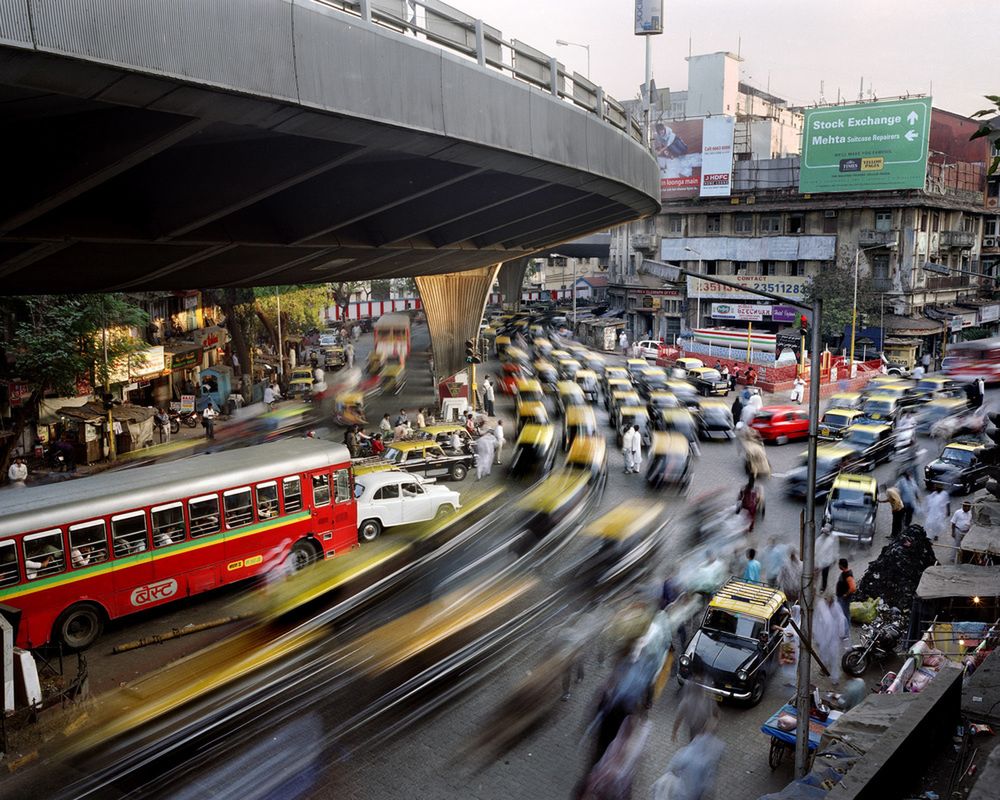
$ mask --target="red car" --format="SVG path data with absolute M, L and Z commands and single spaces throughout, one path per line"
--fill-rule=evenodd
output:
M 772 442 L 776 444 L 783 444 L 794 439 L 804 439 L 808 437 L 809 420 L 807 411 L 797 406 L 765 406 L 760 409 L 750 423 L 750 427 L 754 429 L 761 437 L 764 442 Z

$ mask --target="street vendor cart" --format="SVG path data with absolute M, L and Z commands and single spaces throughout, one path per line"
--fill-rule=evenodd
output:
M 780 724 L 778 720 L 786 720 L 790 718 L 797 723 L 797 710 L 793 698 L 769 717 L 761 727 L 761 731 L 771 738 L 768 757 L 768 764 L 773 771 L 782 763 L 786 752 L 793 753 L 795 748 L 797 727 L 789 728 Z M 841 716 L 842 712 L 830 710 L 826 719 L 822 720 L 812 717 L 809 721 L 808 750 L 812 754 L 819 745 L 821 736 L 826 729 Z

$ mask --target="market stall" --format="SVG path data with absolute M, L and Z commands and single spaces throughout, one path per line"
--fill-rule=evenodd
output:
M 64 436 L 74 447 L 75 463 L 90 464 L 105 458 L 107 414 L 102 403 L 92 401 L 79 406 L 63 406 L 56 412 L 63 424 Z M 154 420 L 155 409 L 125 404 L 113 406 L 112 413 L 117 453 L 121 454 L 153 444 Z

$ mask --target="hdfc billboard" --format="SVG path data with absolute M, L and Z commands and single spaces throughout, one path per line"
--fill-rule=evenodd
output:
M 732 180 L 733 142 L 735 122 L 733 117 L 718 116 L 701 119 L 685 120 L 661 120 L 655 123 L 653 133 L 653 149 L 660 168 L 661 200 L 665 201 L 698 197 L 726 197 L 731 194 Z

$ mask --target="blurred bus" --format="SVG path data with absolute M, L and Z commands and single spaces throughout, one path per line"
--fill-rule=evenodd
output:
M 385 360 L 397 360 L 404 364 L 410 352 L 410 318 L 407 314 L 399 313 L 384 314 L 374 324 L 374 352 L 383 356 Z
M 949 344 L 945 356 L 942 361 L 942 369 L 944 373 L 959 380 L 969 381 L 981 377 L 987 384 L 1000 382 L 1000 336 L 983 339 Z
M 0 515 L 0 603 L 22 611 L 16 645 L 31 649 L 58 640 L 74 650 L 88 647 L 99 636 L 106 621 L 281 568 L 293 570 L 357 546 L 357 522 L 349 453 L 345 446 L 308 438 L 282 441 L 47 485 L 6 491 Z

